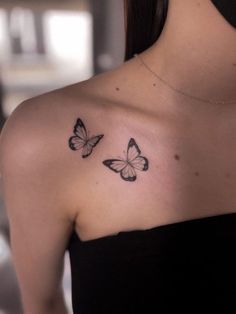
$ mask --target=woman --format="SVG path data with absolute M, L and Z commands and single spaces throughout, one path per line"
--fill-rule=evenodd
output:
M 72 287 L 74 313 L 84 314 L 101 313 L 171 313 L 177 310 L 188 313 L 203 311 L 231 313 L 236 290 L 235 258 L 233 253 L 236 237 L 235 123 L 236 113 L 236 31 L 227 9 L 236 8 L 229 0 L 225 11 L 213 1 L 197 0 L 127 1 L 127 41 L 126 60 L 121 66 L 74 85 L 65 87 L 31 99 L 19 105 L 8 120 L 1 136 L 1 168 L 6 206 L 10 223 L 12 250 L 26 314 L 66 313 L 61 284 L 65 249 L 69 248 L 72 268 Z

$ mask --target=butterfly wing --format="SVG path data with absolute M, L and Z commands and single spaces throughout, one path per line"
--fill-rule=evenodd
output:
M 126 162 L 128 161 L 117 159 L 111 159 L 103 161 L 103 164 L 112 170 L 117 173 L 120 173 L 120 176 L 126 181 L 133 181 L 136 179 L 136 175 L 135 171 L 133 167 Z
M 73 129 L 74 134 L 86 142 L 88 138 L 87 131 L 84 124 L 80 118 L 78 118 L 74 127 L 74 131 Z
M 126 181 L 135 181 L 136 179 L 136 169 L 140 170 L 144 170 L 143 171 L 148 169 L 148 161 L 146 157 L 140 156 L 141 151 L 133 138 L 131 138 L 128 144 L 126 160 L 116 159 L 111 159 L 103 161 L 103 164 L 112 170 L 117 173 L 120 173 L 121 178 Z
M 126 167 L 121 170 L 120 174 L 123 179 L 127 181 L 135 181 L 136 179 L 136 173 L 134 168 L 131 164 L 127 164 Z
M 146 157 L 140 156 L 141 151 L 140 150 L 137 144 L 133 138 L 131 138 L 128 144 L 127 153 L 127 159 L 132 166 L 134 168 L 139 170 L 146 171 L 148 168 L 148 161 Z
M 140 155 L 141 152 L 138 146 L 133 138 L 132 137 L 129 141 L 127 149 L 127 160 L 130 162 Z
M 87 132 L 85 127 L 81 119 L 79 118 L 78 118 L 74 127 L 73 133 L 76 135 L 69 138 L 69 147 L 73 150 L 77 150 L 82 148 L 87 141 Z
M 142 156 L 139 156 L 135 158 L 131 163 L 134 168 L 139 170 L 144 171 L 148 170 L 148 162 L 147 158 Z
M 103 164 L 106 166 L 110 169 L 117 173 L 121 172 L 127 165 L 127 162 L 125 160 L 117 159 L 107 159 L 109 160 L 105 160 L 104 159 Z
M 91 154 L 93 149 L 93 147 L 95 147 L 104 135 L 96 135 L 98 136 L 94 136 L 86 141 L 87 142 L 83 145 L 82 156 L 84 158 L 85 158 Z
M 85 142 L 85 141 L 77 136 L 73 136 L 69 138 L 69 146 L 72 150 L 76 150 L 80 149 L 84 146 Z

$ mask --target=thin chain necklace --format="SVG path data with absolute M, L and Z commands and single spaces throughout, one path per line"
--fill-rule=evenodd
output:
M 227 105 L 236 103 L 236 100 L 228 101 L 220 101 L 222 100 L 217 101 L 204 99 L 199 97 L 193 96 L 178 89 L 174 87 L 167 82 L 158 75 L 151 69 L 150 68 L 143 60 L 139 54 L 134 54 L 134 57 L 138 57 L 139 59 L 146 68 L 156 77 L 160 80 L 166 85 L 173 90 L 183 95 L 193 99 L 207 103 L 218 105 Z

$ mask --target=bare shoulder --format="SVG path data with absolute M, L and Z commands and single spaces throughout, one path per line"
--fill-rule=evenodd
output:
M 28 100 L 20 104 L 12 113 L 3 127 L 0 137 L 0 170 L 2 182 L 4 202 L 10 225 L 11 245 L 21 289 L 25 311 L 32 314 L 44 304 L 54 304 L 60 290 L 59 283 L 62 276 L 64 254 L 79 208 L 83 205 L 81 201 L 88 183 L 87 176 L 94 171 L 97 164 L 93 162 L 99 152 L 103 133 L 101 129 L 104 110 L 99 101 L 94 106 L 94 101 L 84 94 L 79 85 L 77 86 L 63 88 Z M 46 312 L 42 308 L 41 313 Z
M 121 82 L 123 78 L 123 72 L 119 69 L 101 74 L 84 81 L 58 89 L 30 99 L 20 104 L 12 113 L 3 127 L 0 138 L 0 173 L 11 171 L 12 175 L 23 173 L 27 180 L 31 177 L 38 178 L 38 182 L 57 193 L 56 199 L 59 206 L 64 206 L 72 219 L 87 206 L 92 186 L 95 194 L 97 190 L 96 179 L 104 176 L 104 166 L 101 162 L 112 153 L 111 146 L 118 145 L 127 145 L 128 138 L 126 133 L 130 126 L 126 121 L 129 111 L 125 102 L 126 94 L 122 92 Z M 50 193 L 45 192 L 44 198 L 53 197 Z M 121 141 L 123 135 L 125 139 L 125 144 Z
M 21 152 L 28 153 L 33 152 L 34 147 L 52 158 L 54 155 L 57 160 L 61 157 L 63 160 L 63 147 L 67 154 L 68 148 L 65 144 L 68 143 L 68 136 L 73 133 L 73 129 L 79 117 L 85 124 L 92 121 L 94 128 L 104 122 L 104 113 L 109 114 L 109 106 L 104 99 L 91 85 L 90 80 L 80 82 L 76 84 L 67 86 L 29 99 L 19 104 L 8 118 L 1 132 L 1 149 L 9 147 L 14 150 L 14 147 L 21 148 Z
M 12 166 L 7 167 L 8 172 L 10 168 L 15 171 L 21 167 L 27 167 L 27 172 L 30 175 L 39 175 L 44 176 L 42 183 L 48 181 L 48 185 L 52 185 L 55 189 L 57 184 L 62 186 L 57 188 L 65 191 L 66 200 L 68 208 L 73 204 L 70 204 L 73 182 L 75 178 L 75 171 L 82 178 L 93 170 L 93 163 L 89 162 L 89 167 L 84 167 L 83 153 L 90 160 L 96 158 L 95 152 L 99 153 L 100 149 L 98 144 L 94 147 L 89 147 L 87 152 L 83 151 L 83 145 L 86 141 L 88 136 L 104 134 L 104 114 L 108 115 L 108 105 L 102 101 L 102 97 L 96 96 L 96 91 L 89 87 L 89 82 L 84 81 L 74 85 L 69 86 L 29 99 L 18 105 L 7 120 L 2 130 L 0 138 L 0 173 L 2 173 L 7 164 Z M 79 138 L 79 132 L 86 132 L 83 139 Z M 78 121 L 82 122 L 79 128 Z M 101 141 L 102 137 L 97 138 Z M 80 187 L 82 190 L 82 183 Z

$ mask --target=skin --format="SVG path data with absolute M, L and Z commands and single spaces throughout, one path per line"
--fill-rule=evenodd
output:
M 61 286 L 63 256 L 71 233 L 74 227 L 82 241 L 90 240 L 124 231 L 149 228 L 174 222 L 232 212 L 236 212 L 235 138 L 236 130 L 236 105 L 213 105 L 187 98 L 174 92 L 157 80 L 135 58 L 114 69 L 73 85 L 30 99 L 18 106 L 6 123 L 0 136 L 0 170 L 3 181 L 3 193 L 10 224 L 12 252 L 21 290 L 25 313 L 66 313 Z M 226 22 L 210 2 L 203 0 L 170 0 L 168 19 L 160 39 L 150 48 L 141 54 L 150 67 L 173 85 L 198 97 L 227 100 L 236 99 L 235 83 L 236 79 L 236 30 Z M 142 155 L 149 160 L 149 170 L 138 172 L 136 182 L 125 182 L 120 176 L 103 165 L 102 160 L 123 157 L 128 141 L 132 137 L 137 141 Z M 90 135 L 105 134 L 88 158 L 83 159 L 80 151 L 72 151 L 68 146 L 68 140 L 72 133 L 75 122 L 78 117 L 82 119 Z

